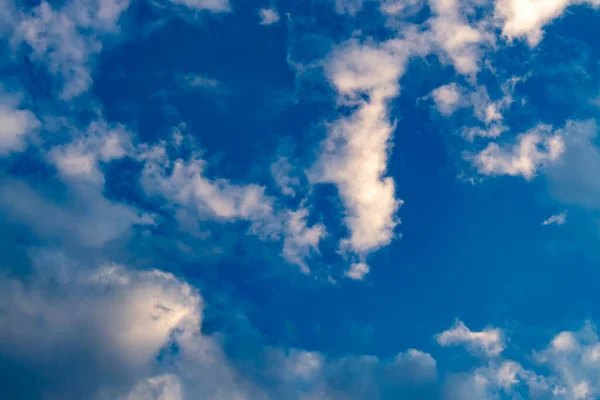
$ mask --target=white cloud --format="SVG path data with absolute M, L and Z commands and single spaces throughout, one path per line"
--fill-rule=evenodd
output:
M 518 362 L 511 360 L 501 360 L 496 357 L 486 360 L 486 364 L 473 368 L 470 372 L 454 375 L 446 382 L 445 391 L 449 399 L 471 398 L 485 400 L 501 398 L 523 398 L 520 394 L 529 393 L 525 398 L 549 398 L 563 400 L 594 399 L 600 397 L 600 384 L 597 378 L 600 373 L 600 342 L 594 325 L 588 321 L 579 332 L 565 331 L 558 333 L 544 350 L 533 352 L 533 357 L 526 355 L 532 362 L 529 370 Z
M 360 263 L 352 263 L 349 270 L 345 272 L 345 276 L 346 276 L 351 279 L 356 280 L 361 280 L 370 272 L 370 268 L 367 264 L 363 262 L 358 262 Z
M 428 22 L 433 36 L 433 40 L 444 53 L 448 63 L 452 64 L 458 73 L 468 75 L 476 73 L 479 69 L 479 64 L 483 48 L 493 43 L 495 37 L 489 33 L 483 21 L 473 26 L 466 16 L 474 14 L 475 2 L 456 0 L 429 0 L 430 6 L 434 15 Z
M 185 6 L 191 9 L 198 11 L 205 10 L 215 12 L 229 12 L 230 10 L 229 0 L 170 0 L 172 3 Z
M 558 225 L 562 225 L 566 222 L 567 216 L 567 211 L 563 211 L 563 212 L 551 216 L 547 219 L 543 221 L 542 225 L 546 226 L 554 224 Z
M 436 340 L 440 345 L 445 347 L 449 346 L 464 345 L 468 351 L 474 354 L 482 354 L 488 357 L 494 357 L 499 355 L 505 349 L 504 336 L 502 330 L 495 328 L 487 328 L 482 331 L 472 331 L 461 321 L 457 320 L 452 328 L 436 335 Z
M 495 3 L 495 17 L 502 21 L 502 34 L 510 40 L 517 38 L 522 38 L 526 39 L 530 47 L 535 47 L 542 39 L 544 26 L 550 23 L 555 19 L 561 16 L 568 6 L 579 4 L 586 4 L 595 7 L 600 6 L 600 1 L 596 0 L 550 0 L 546 1 L 530 0 L 500 0 Z
M 451 115 L 459 108 L 469 105 L 464 97 L 464 89 L 455 83 L 450 83 L 452 84 L 443 85 L 432 91 L 431 95 L 437 109 L 442 115 L 447 116 Z
M 296 211 L 287 211 L 284 219 L 285 223 L 283 245 L 282 253 L 285 259 L 289 262 L 300 266 L 304 273 L 309 273 L 310 269 L 305 261 L 312 253 L 318 252 L 318 246 L 321 240 L 325 237 L 326 233 L 324 225 L 317 223 L 308 228 L 306 219 L 309 214 L 308 210 L 302 208 Z
M 11 41 L 13 48 L 18 49 L 24 42 L 30 47 L 32 60 L 46 64 L 49 71 L 62 78 L 60 96 L 65 100 L 69 100 L 80 95 L 88 89 L 92 83 L 90 68 L 93 56 L 97 55 L 102 47 L 100 36 L 108 34 L 115 34 L 118 30 L 117 22 L 130 3 L 123 0 L 104 0 L 97 2 L 78 0 L 67 1 L 60 9 L 55 9 L 48 2 L 43 2 L 27 14 L 20 13 L 14 16 L 14 24 Z
M 167 199 L 180 215 L 180 223 L 199 220 L 209 220 L 225 222 L 247 221 L 251 222 L 251 232 L 269 240 L 283 240 L 282 254 L 286 261 L 299 266 L 304 273 L 309 273 L 310 269 L 305 260 L 314 254 L 318 254 L 318 244 L 326 234 L 325 226 L 317 222 L 309 226 L 307 220 L 309 213 L 307 209 L 303 207 L 293 210 L 277 207 L 275 198 L 265 194 L 266 187 L 255 184 L 237 184 L 221 178 L 210 179 L 205 176 L 206 162 L 196 156 L 189 160 L 178 159 L 174 162 L 170 161 L 163 146 L 157 146 L 146 151 L 138 157 L 146 161 L 142 176 L 142 185 L 148 194 L 157 194 Z
M 240 185 L 234 184 L 224 179 L 208 179 L 204 174 L 206 167 L 206 161 L 196 158 L 187 161 L 177 160 L 171 163 L 167 158 L 161 157 L 160 159 L 147 161 L 144 168 L 142 182 L 147 192 L 151 194 L 160 194 L 166 198 L 194 210 L 200 218 L 209 218 L 226 221 L 231 220 L 249 220 L 259 222 L 272 215 L 273 211 L 273 200 L 265 195 L 265 187 L 254 184 Z
M 402 201 L 395 198 L 395 184 L 392 178 L 386 175 L 392 135 L 395 127 L 388 114 L 388 101 L 397 95 L 399 90 L 398 80 L 403 73 L 409 54 L 426 49 L 419 37 L 403 40 L 393 40 L 381 45 L 360 44 L 356 41 L 347 42 L 333 51 L 326 64 L 327 75 L 338 94 L 340 103 L 354 108 L 351 113 L 328 124 L 328 132 L 317 161 L 309 173 L 309 179 L 314 183 L 332 183 L 336 185 L 346 211 L 345 222 L 351 236 L 342 242 L 342 248 L 362 256 L 391 242 L 394 236 L 394 229 L 398 222 L 396 213 Z
M 199 397 L 210 400 L 229 399 L 265 400 L 271 398 L 345 398 L 350 399 L 373 398 L 382 390 L 399 395 L 405 390 L 428 385 L 436 381 L 436 362 L 429 354 L 413 349 L 398 353 L 395 358 L 385 359 L 363 355 L 335 358 L 313 351 L 264 347 L 254 348 L 260 360 L 241 369 L 223 351 L 221 338 L 202 333 L 204 301 L 196 289 L 171 274 L 155 270 L 134 270 L 112 263 L 90 268 L 58 256 L 37 258 L 34 264 L 34 274 L 27 283 L 0 276 L 0 301 L 11 306 L 0 308 L 0 349 L 4 357 L 19 365 L 27 365 L 34 378 L 45 376 L 29 393 L 36 396 L 36 390 L 57 398 L 110 398 L 122 400 L 180 400 Z M 23 387 L 16 386 L 8 389 L 27 390 Z M 340 379 L 350 384 L 339 385 Z
M 277 11 L 274 7 L 270 7 L 272 8 L 262 8 L 258 10 L 258 13 L 261 20 L 260 24 L 263 25 L 270 25 L 276 23 L 280 20 L 280 17 Z
M 19 108 L 19 102 L 16 97 L 0 93 L 0 156 L 4 156 L 14 152 L 22 151 L 26 145 L 26 139 L 42 125 L 31 111 Z
M 557 160 L 565 150 L 564 138 L 558 133 L 552 134 L 549 126 L 539 125 L 529 131 L 517 137 L 516 143 L 502 147 L 495 143 L 490 143 L 485 149 L 473 156 L 468 156 L 480 173 L 486 175 L 501 175 L 522 176 L 528 180 L 532 179 L 540 168 L 546 167 Z
M 90 124 L 86 131 L 76 135 L 70 143 L 52 148 L 48 154 L 49 159 L 65 179 L 83 181 L 102 186 L 104 182 L 104 176 L 100 168 L 101 163 L 105 163 L 122 158 L 129 154 L 132 150 L 131 135 L 123 126 L 118 124 L 110 125 L 101 119 Z

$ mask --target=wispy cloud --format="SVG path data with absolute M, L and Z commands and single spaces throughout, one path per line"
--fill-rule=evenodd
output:
M 547 219 L 543 221 L 542 225 L 546 226 L 554 224 L 558 225 L 562 225 L 566 223 L 567 217 L 567 211 L 563 211 L 563 212 L 551 216 Z

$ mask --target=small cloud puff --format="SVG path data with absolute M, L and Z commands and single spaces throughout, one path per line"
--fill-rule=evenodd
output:
M 546 226 L 554 224 L 558 225 L 562 225 L 566 222 L 567 216 L 567 211 L 566 211 L 561 212 L 561 213 L 553 215 L 547 219 L 543 221 L 542 225 Z
M 273 7 L 269 8 L 265 8 L 259 9 L 258 13 L 261 20 L 260 24 L 263 25 L 270 25 L 278 22 L 280 19 L 279 12 L 278 14 L 277 10 Z
M 370 272 L 370 268 L 367 264 L 363 262 L 358 262 L 360 263 L 354 263 L 351 265 L 349 270 L 345 272 L 345 276 L 351 279 L 356 280 L 361 280 Z

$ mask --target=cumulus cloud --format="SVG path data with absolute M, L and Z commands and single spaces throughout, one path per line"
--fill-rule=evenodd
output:
M 363 44 L 356 41 L 347 42 L 333 51 L 326 64 L 327 76 L 337 92 L 340 104 L 352 107 L 352 112 L 328 124 L 328 131 L 316 163 L 309 173 L 309 179 L 314 183 L 332 183 L 336 185 L 346 211 L 345 222 L 351 236 L 341 242 L 342 248 L 362 256 L 391 242 L 394 236 L 394 229 L 398 222 L 396 213 L 402 201 L 395 197 L 395 184 L 392 178 L 386 175 L 392 135 L 395 127 L 388 114 L 388 101 L 399 93 L 399 79 L 403 73 L 409 55 L 425 48 L 418 38 L 414 40 L 395 40 L 379 45 Z
M 5 156 L 11 153 L 20 151 L 25 148 L 27 142 L 27 138 L 42 125 L 31 111 L 19 107 L 19 102 L 17 97 L 0 93 L 0 156 Z
M 562 136 L 558 133 L 552 133 L 551 127 L 544 125 L 539 125 L 529 131 L 518 136 L 515 144 L 500 146 L 496 143 L 490 143 L 486 148 L 475 155 L 468 157 L 480 173 L 486 175 L 501 175 L 522 176 L 528 180 L 533 179 L 540 168 L 546 167 L 557 160 L 565 150 L 565 144 Z
M 14 398 L 26 393 L 65 399 L 88 398 L 130 400 L 181 400 L 201 397 L 208 399 L 257 399 L 301 397 L 306 398 L 380 398 L 382 393 L 388 395 L 405 393 L 436 381 L 436 362 L 429 354 L 413 349 L 399 353 L 392 360 L 363 355 L 334 358 L 320 353 L 297 349 L 262 348 L 257 350 L 265 362 L 252 363 L 243 368 L 227 357 L 217 337 L 201 333 L 204 300 L 196 289 L 171 274 L 155 270 L 134 270 L 112 263 L 91 268 L 77 264 L 63 266 L 64 258 L 45 258 L 37 261 L 40 273 L 28 282 L 6 277 L 0 277 L 0 298 L 7 307 L 0 308 L 0 363 L 10 361 L 13 368 L 27 367 L 26 373 L 9 388 L 4 388 L 4 393 Z M 38 382 L 33 388 L 25 385 L 30 381 Z
M 45 382 L 49 386 L 30 388 L 61 398 L 92 398 L 101 394 L 118 393 L 121 388 L 149 373 L 153 363 L 161 348 L 183 332 L 198 331 L 203 301 L 196 291 L 171 275 L 157 271 L 131 271 L 116 265 L 107 265 L 93 270 L 71 270 L 66 281 L 59 281 L 58 286 L 42 278 L 27 284 L 16 280 L 2 278 L 2 303 L 11 305 L 0 312 L 0 346 L 2 354 L 18 363 L 31 363 L 39 366 L 39 370 L 29 373 L 38 374 L 39 382 Z M 47 264 L 44 268 L 57 268 Z
M 567 211 L 563 211 L 563 212 L 551 216 L 547 219 L 543 221 L 542 225 L 546 226 L 554 224 L 558 225 L 562 225 L 566 222 L 567 216 Z
M 471 371 L 451 375 L 445 384 L 444 395 L 449 399 L 471 398 L 484 400 L 508 397 L 513 398 L 547 398 L 567 400 L 592 399 L 600 397 L 600 388 L 597 377 L 600 372 L 600 343 L 595 325 L 588 321 L 580 331 L 563 331 L 555 335 L 543 350 L 525 354 L 525 358 L 530 358 L 531 367 L 527 368 L 517 361 L 508 359 L 503 360 L 496 357 L 486 360 L 483 365 L 474 367 Z
M 487 328 L 482 331 L 471 331 L 462 321 L 457 320 L 452 328 L 436 335 L 436 340 L 440 345 L 445 347 L 458 345 L 465 346 L 468 351 L 477 355 L 482 354 L 488 357 L 494 357 L 499 355 L 505 349 L 504 336 L 502 330 L 495 328 Z
M 69 100 L 85 92 L 92 84 L 91 73 L 90 69 L 94 56 L 98 54 L 102 47 L 101 36 L 118 32 L 118 22 L 123 12 L 129 7 L 129 2 L 124 0 L 104 0 L 97 2 L 78 0 L 72 0 L 63 4 L 61 8 L 56 8 L 46 2 L 42 2 L 29 13 L 16 13 L 12 19 L 12 33 L 11 42 L 14 49 L 22 49 L 27 52 L 32 60 L 46 65 L 51 73 L 61 78 L 61 87 L 60 96 L 65 100 Z
M 433 98 L 436 109 L 443 115 L 446 116 L 452 115 L 457 109 L 465 106 L 468 104 L 464 96 L 464 89 L 455 83 L 445 85 L 441 86 L 432 91 L 431 96 Z
M 279 12 L 278 14 L 277 10 L 273 7 L 269 8 L 262 8 L 258 10 L 258 13 L 261 21 L 260 22 L 261 25 L 270 25 L 278 22 L 280 19 Z
M 131 143 L 131 134 L 121 125 L 115 124 L 111 125 L 102 120 L 90 123 L 85 132 L 76 133 L 72 141 L 66 144 L 53 147 L 48 154 L 49 159 L 65 179 L 88 182 L 101 187 L 104 183 L 104 176 L 101 170 L 101 163 L 105 163 L 122 158 L 131 153 L 133 147 Z
M 495 15 L 502 23 L 502 34 L 510 40 L 517 38 L 525 38 L 530 47 L 535 47 L 542 39 L 544 26 L 550 23 L 555 19 L 561 16 L 566 9 L 571 5 L 586 4 L 596 8 L 600 6 L 599 0 L 560 0 L 548 1 L 526 0 L 500 0 L 495 3 Z
M 479 69 L 479 64 L 483 48 L 494 42 L 494 36 L 488 32 L 484 22 L 474 23 L 469 21 L 468 15 L 473 15 L 477 3 L 469 1 L 453 0 L 430 0 L 430 6 L 434 16 L 427 20 L 435 43 L 443 52 L 445 60 L 455 68 L 458 73 L 468 75 L 476 73 Z

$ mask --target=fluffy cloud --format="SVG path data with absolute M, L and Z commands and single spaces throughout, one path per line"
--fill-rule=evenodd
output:
M 484 21 L 474 24 L 466 17 L 475 14 L 475 6 L 477 2 L 456 0 L 430 0 L 430 6 L 434 16 L 430 18 L 428 22 L 436 45 L 441 49 L 444 55 L 443 59 L 452 64 L 458 73 L 468 75 L 476 73 L 479 69 L 479 62 L 484 48 L 494 41 L 494 36 L 488 33 Z
M 418 37 L 404 40 L 393 40 L 382 45 L 362 44 L 354 40 L 343 44 L 330 55 L 326 67 L 327 74 L 338 95 L 340 104 L 352 107 L 352 112 L 329 124 L 327 137 L 323 143 L 321 152 L 308 177 L 314 183 L 332 183 L 336 185 L 346 210 L 345 223 L 351 236 L 342 242 L 342 248 L 362 256 L 390 242 L 394 236 L 394 229 L 398 222 L 396 212 L 402 202 L 395 197 L 395 182 L 386 173 L 392 135 L 395 127 L 388 114 L 388 101 L 399 93 L 399 79 L 403 73 L 409 55 L 425 48 Z
M 106 163 L 124 157 L 132 151 L 131 134 L 121 125 L 110 125 L 101 119 L 90 124 L 86 131 L 75 135 L 74 139 L 67 144 L 53 147 L 49 152 L 48 157 L 65 179 L 83 181 L 102 186 L 104 182 L 104 176 L 100 168 L 102 163 Z
M 455 83 L 445 85 L 441 86 L 432 91 L 431 96 L 433 98 L 435 106 L 440 113 L 445 116 L 448 116 L 452 114 L 458 109 L 467 105 L 466 99 L 464 97 L 464 89 Z
M 483 150 L 477 154 L 469 157 L 480 173 L 486 175 L 501 175 L 522 176 L 528 180 L 532 179 L 539 169 L 547 166 L 558 159 L 565 150 L 565 144 L 562 136 L 558 133 L 552 133 L 550 126 L 539 125 L 529 131 L 518 136 L 515 144 L 500 147 L 497 143 L 491 143 Z
M 498 19 L 502 21 L 502 34 L 510 40 L 517 38 L 522 38 L 526 39 L 530 47 L 536 46 L 541 40 L 543 36 L 543 27 L 563 14 L 567 7 L 578 4 L 586 4 L 595 7 L 600 7 L 600 2 L 597 0 L 556 0 L 548 1 L 526 0 L 500 0 L 495 3 L 495 14 Z
M 346 276 L 351 279 L 356 280 L 362 280 L 370 271 L 370 266 L 363 262 L 358 262 L 360 263 L 355 263 L 351 264 L 350 269 L 345 272 L 345 276 Z
M 565 331 L 558 333 L 542 351 L 533 351 L 533 357 L 527 356 L 533 362 L 530 368 L 525 368 L 520 362 L 508 359 L 502 360 L 496 357 L 486 360 L 485 364 L 474 368 L 468 372 L 451 375 L 445 385 L 445 397 L 451 399 L 470 398 L 484 400 L 508 397 L 515 398 L 547 398 L 568 400 L 593 399 L 600 396 L 600 388 L 597 377 L 600 372 L 600 342 L 594 325 L 588 321 L 579 332 Z M 461 327 L 461 337 L 473 337 Z M 468 346 L 468 342 L 460 340 Z M 490 328 L 489 332 L 497 329 Z
M 472 331 L 461 321 L 457 320 L 452 328 L 436 335 L 436 341 L 443 347 L 461 345 L 465 346 L 468 350 L 474 354 L 482 354 L 488 357 L 493 357 L 497 356 L 505 349 L 504 336 L 502 330 L 495 328 L 487 328 L 482 331 Z
M 186 332 L 199 330 L 203 301 L 196 291 L 171 275 L 156 271 L 130 271 L 116 265 L 107 265 L 97 269 L 87 270 L 71 269 L 65 280 L 54 281 L 56 277 L 48 270 L 44 272 L 48 279 L 40 278 L 26 284 L 20 281 L 2 278 L 2 303 L 11 305 L 0 312 L 0 351 L 5 359 L 11 359 L 18 364 L 29 363 L 40 368 L 29 373 L 48 387 L 29 388 L 41 391 L 46 396 L 57 396 L 61 398 L 81 398 L 108 397 L 150 372 L 155 359 L 162 347 Z M 16 397 L 29 389 L 14 387 Z M 40 267 L 50 270 L 59 266 L 48 264 Z
M 112 34 L 118 31 L 118 20 L 130 3 L 125 0 L 104 0 L 96 2 L 84 0 L 70 0 L 59 8 L 55 8 L 47 2 L 42 2 L 29 13 L 17 13 L 11 18 L 12 28 L 11 42 L 14 49 L 22 49 L 27 52 L 32 60 L 46 65 L 51 73 L 61 78 L 61 98 L 69 100 L 85 92 L 92 84 L 90 67 L 94 56 L 99 53 L 102 47 L 101 39 L 103 35 Z
M 0 300 L 9 307 L 0 309 L 0 364 L 8 362 L 18 370 L 27 365 L 26 373 L 9 388 L 4 388 L 4 394 L 19 398 L 25 392 L 44 397 L 138 400 L 180 400 L 201 397 L 208 399 L 258 399 L 299 397 L 308 399 L 342 398 L 353 399 L 389 397 L 433 383 L 437 379 L 436 362 L 430 355 L 414 349 L 402 352 L 390 360 L 365 355 L 331 358 L 323 354 L 296 349 L 262 348 L 264 361 L 240 369 L 225 354 L 217 338 L 201 332 L 204 302 L 197 290 L 173 275 L 155 270 L 137 271 L 112 263 L 93 268 L 67 263 L 63 257 L 44 257 L 35 262 L 38 275 L 28 282 L 4 277 L 0 279 Z M 39 384 L 34 387 L 21 386 L 34 380 Z
M 280 17 L 276 9 L 272 7 L 273 8 L 265 8 L 259 9 L 258 13 L 261 20 L 260 24 L 263 25 L 270 25 L 276 23 L 280 20 Z
M 31 111 L 20 108 L 18 98 L 13 96 L 0 93 L 0 156 L 4 156 L 12 152 L 20 151 L 24 149 L 26 145 L 26 138 L 39 128 L 41 124 Z
M 273 200 L 265 195 L 265 188 L 256 184 L 238 185 L 223 179 L 209 179 L 205 177 L 206 161 L 196 158 L 187 161 L 177 160 L 170 165 L 165 152 L 159 148 L 160 158 L 154 159 L 148 159 L 145 165 L 142 182 L 148 193 L 153 194 L 159 194 L 181 205 L 191 208 L 202 218 L 211 218 L 225 220 L 251 220 L 257 223 L 268 218 L 273 212 Z

